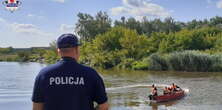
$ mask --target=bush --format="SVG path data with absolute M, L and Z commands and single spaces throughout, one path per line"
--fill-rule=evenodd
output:
M 47 52 L 43 55 L 44 59 L 45 62 L 51 64 L 56 62 L 60 59 L 56 52 L 57 51 L 51 50 L 47 50 L 49 51 L 45 51 Z
M 148 62 L 141 61 L 137 61 L 132 64 L 132 69 L 135 70 L 148 70 L 149 65 Z
M 30 52 L 25 51 L 21 51 L 17 53 L 18 59 L 18 60 L 22 62 L 26 62 L 29 61 L 31 54 Z
M 132 69 L 132 66 L 135 61 L 134 59 L 130 58 L 124 58 L 126 59 L 122 59 L 121 63 L 117 65 L 117 68 L 120 69 Z
M 132 63 L 136 60 L 141 60 L 144 56 L 148 56 L 148 38 L 145 36 L 138 35 L 138 34 L 135 30 L 131 30 L 126 28 L 120 27 L 117 27 L 113 28 L 109 31 L 103 34 L 99 35 L 91 42 L 84 42 L 85 44 L 81 47 L 81 51 L 82 57 L 81 55 L 80 61 L 81 63 L 96 67 L 100 67 L 104 69 L 112 68 L 116 66 L 119 66 L 116 68 L 128 69 L 132 69 Z

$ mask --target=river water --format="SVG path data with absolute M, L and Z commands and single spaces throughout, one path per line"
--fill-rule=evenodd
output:
M 105 82 L 106 87 L 109 98 L 110 110 L 222 110 L 222 73 L 198 73 L 176 72 L 162 72 L 140 71 L 128 71 L 106 70 L 98 70 L 102 76 Z M 35 77 L 38 73 L 40 69 L 47 66 L 43 64 L 35 63 L 0 62 L 0 110 L 31 110 L 32 105 L 31 99 L 32 89 Z M 180 100 L 173 101 L 165 103 L 156 104 L 150 103 L 147 97 L 150 91 L 149 86 L 154 83 L 160 86 L 164 86 L 173 83 L 173 82 L 183 88 L 187 91 L 187 96 Z

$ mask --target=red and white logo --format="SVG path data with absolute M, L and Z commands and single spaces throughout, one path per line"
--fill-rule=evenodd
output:
M 23 2 L 21 2 L 18 0 L 6 0 L 2 2 L 4 3 L 3 4 L 8 11 L 13 12 L 17 10 L 18 10 L 22 3 Z

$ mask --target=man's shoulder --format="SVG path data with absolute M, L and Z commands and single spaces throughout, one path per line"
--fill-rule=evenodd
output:
M 54 73 L 58 70 L 59 70 L 62 65 L 62 63 L 57 62 L 59 63 L 49 65 L 40 70 L 39 74 L 40 76 L 44 76 L 49 74 Z M 98 75 L 97 71 L 94 69 L 88 66 L 81 64 L 75 65 L 78 66 L 74 68 L 78 69 L 77 68 L 79 69 L 77 71 L 81 72 L 89 76 L 93 77 L 93 76 L 97 77 Z
M 55 69 L 59 68 L 60 64 L 58 63 L 54 63 L 56 64 L 51 64 L 45 67 L 40 70 L 40 74 L 44 74 L 55 70 Z
M 88 66 L 81 64 L 79 64 L 79 65 L 82 70 L 87 72 L 88 73 L 97 73 L 96 70 Z
M 44 73 L 45 73 L 49 72 L 54 71 L 59 68 L 62 64 L 59 62 L 55 63 L 57 64 L 52 64 L 45 67 L 39 72 Z M 81 69 L 81 70 L 86 72 L 89 73 L 97 73 L 96 70 L 88 66 L 81 64 L 76 64 L 79 66 L 77 68 Z

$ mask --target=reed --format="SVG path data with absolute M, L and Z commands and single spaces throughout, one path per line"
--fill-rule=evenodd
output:
M 197 72 L 195 71 L 202 72 L 213 72 L 222 71 L 222 55 L 220 54 L 213 55 L 197 51 L 184 51 L 180 52 L 175 52 L 165 55 L 158 54 L 154 54 L 150 56 L 150 60 L 149 69 L 152 70 L 167 70 L 180 71 Z
M 168 70 L 168 65 L 166 59 L 167 58 L 164 58 L 161 54 L 155 53 L 156 54 L 152 54 L 149 58 L 149 70 Z

